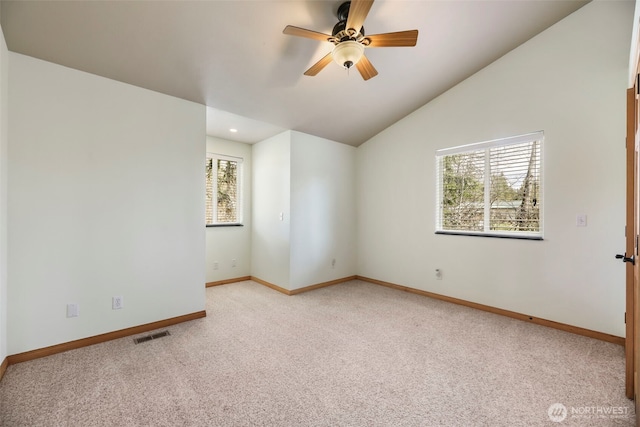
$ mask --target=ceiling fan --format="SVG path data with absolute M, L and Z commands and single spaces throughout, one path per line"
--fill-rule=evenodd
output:
M 371 48 L 384 47 L 408 47 L 415 46 L 417 42 L 418 30 L 412 30 L 372 35 L 365 36 L 363 24 L 372 6 L 374 0 L 353 0 L 342 3 L 338 8 L 337 15 L 339 21 L 334 27 L 331 35 L 289 25 L 283 30 L 284 34 L 308 38 L 321 41 L 325 41 L 335 44 L 334 49 L 307 70 L 304 75 L 315 76 L 332 61 L 348 70 L 355 65 L 365 81 L 376 76 L 378 72 L 364 54 L 365 47 Z

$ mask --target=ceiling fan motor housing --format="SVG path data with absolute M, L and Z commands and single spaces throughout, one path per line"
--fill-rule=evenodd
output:
M 352 35 L 351 37 L 346 31 L 347 30 L 346 25 L 347 20 L 350 6 L 351 2 L 348 1 L 341 4 L 338 9 L 337 14 L 339 21 L 334 27 L 332 32 L 332 36 L 339 42 L 350 40 L 356 40 L 359 34 L 362 38 L 365 34 L 364 27 L 361 27 L 359 33 Z

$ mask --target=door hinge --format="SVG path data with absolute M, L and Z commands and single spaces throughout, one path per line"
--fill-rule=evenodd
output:
M 627 315 L 625 314 L 627 314 L 625 311 L 624 316 L 624 322 L 626 325 L 627 321 Z

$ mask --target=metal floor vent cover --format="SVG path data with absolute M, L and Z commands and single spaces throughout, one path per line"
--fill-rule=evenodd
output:
M 134 339 L 134 343 L 137 344 L 168 336 L 171 334 L 167 331 L 162 331 L 164 332 L 160 332 L 153 334 L 141 337 Z

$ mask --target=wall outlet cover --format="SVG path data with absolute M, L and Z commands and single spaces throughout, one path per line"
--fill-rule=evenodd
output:
M 71 304 L 67 304 L 67 318 L 76 317 L 80 316 L 79 315 L 79 305 L 75 303 L 69 303 Z
M 581 227 L 586 227 L 587 225 L 587 215 L 585 214 L 578 214 L 576 217 L 576 226 Z

